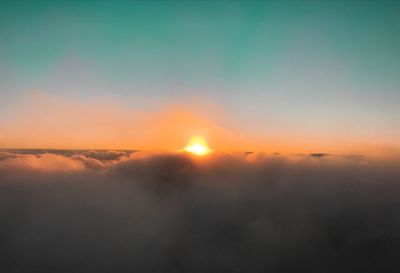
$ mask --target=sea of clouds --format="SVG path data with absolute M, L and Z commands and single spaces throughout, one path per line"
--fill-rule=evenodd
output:
M 182 153 L 149 153 L 126 151 L 88 151 L 4 150 L 0 152 L 0 272 L 10 273 L 37 272 L 68 273 L 107 272 L 340 272 L 398 272 L 400 249 L 400 161 L 396 159 L 377 159 L 355 156 L 313 155 L 219 154 L 198 158 Z

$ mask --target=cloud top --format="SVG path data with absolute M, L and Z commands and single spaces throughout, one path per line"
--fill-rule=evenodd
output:
M 400 166 L 397 160 L 376 160 L 363 157 L 317 156 L 300 155 L 294 156 L 253 154 L 249 155 L 229 154 L 215 154 L 206 158 L 195 158 L 183 153 L 134 153 L 126 151 L 4 151 L 0 153 L 0 250 L 2 254 L 2 268 L 7 272 L 255 272 L 389 272 L 398 265 L 396 254 L 400 249 L 398 233 L 400 226 L 399 208 Z

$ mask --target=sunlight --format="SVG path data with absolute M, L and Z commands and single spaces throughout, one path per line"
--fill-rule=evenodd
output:
M 207 144 L 204 138 L 197 136 L 191 138 L 188 144 L 184 149 L 184 151 L 191 153 L 197 156 L 202 156 L 206 155 L 212 151 L 209 149 Z

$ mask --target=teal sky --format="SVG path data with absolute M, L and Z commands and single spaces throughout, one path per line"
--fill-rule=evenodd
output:
M 125 103 L 129 101 L 129 108 L 142 107 L 139 102 L 156 100 L 165 104 L 192 102 L 197 99 L 211 101 L 219 106 L 245 130 L 267 129 L 293 133 L 349 135 L 374 142 L 384 139 L 400 139 L 400 1 L 186 1 L 22 1 L 0 1 L 0 109 L 4 121 L 18 100 L 29 92 L 38 91 L 53 96 L 89 101 L 109 96 Z

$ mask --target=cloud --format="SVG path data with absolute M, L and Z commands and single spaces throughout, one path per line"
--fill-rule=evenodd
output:
M 65 151 L 51 152 L 3 151 L 0 155 L 0 233 L 1 270 L 7 272 L 250 272 L 394 272 L 398 265 L 396 253 L 400 250 L 399 182 L 400 178 L 399 162 L 395 160 L 378 160 L 361 157 L 326 156 L 322 157 L 254 154 L 249 155 L 215 154 L 206 158 L 195 158 L 181 153 L 138 153 L 111 151 Z
M 60 155 L 48 154 L 44 154 L 42 155 L 18 155 L 8 158 L 3 159 L 0 165 L 0 171 L 14 172 L 37 171 L 45 171 L 43 172 L 52 171 L 76 171 L 86 169 L 83 163 L 77 160 L 72 160 Z

